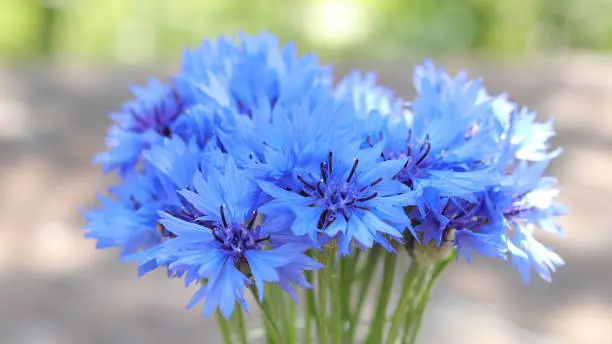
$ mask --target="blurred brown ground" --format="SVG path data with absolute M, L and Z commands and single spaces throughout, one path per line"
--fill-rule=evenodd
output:
M 103 149 L 104 133 L 109 122 L 105 114 L 129 97 L 126 85 L 145 81 L 147 75 L 168 75 L 169 68 L 104 68 L 44 65 L 36 67 L 0 66 L 0 344 L 161 343 L 218 343 L 214 320 L 203 320 L 198 310 L 183 311 L 192 291 L 184 289 L 179 281 L 167 281 L 160 272 L 137 280 L 133 267 L 116 263 L 116 251 L 95 251 L 93 242 L 84 240 L 79 229 L 83 224 L 78 208 L 94 204 L 94 194 L 112 181 L 102 176 L 98 167 L 90 165 L 91 155 Z M 553 142 L 564 147 L 564 154 L 554 162 L 549 172 L 559 177 L 563 202 L 569 206 L 570 214 L 562 220 L 567 238 L 544 238 L 546 244 L 555 247 L 568 264 L 556 273 L 552 284 L 535 279 L 529 287 L 523 285 L 518 274 L 508 265 L 481 259 L 469 266 L 462 262 L 450 267 L 436 291 L 425 320 L 420 343 L 549 343 L 612 344 L 612 225 L 607 216 L 612 215 L 612 68 L 612 58 L 582 55 L 561 58 L 499 63 L 485 60 L 451 59 L 444 61 L 452 72 L 463 66 L 471 76 L 482 76 L 491 93 L 508 92 L 512 99 L 537 110 L 542 120 L 555 115 L 558 136 Z M 359 62 L 360 67 L 377 70 L 383 83 L 394 88 L 402 95 L 410 96 L 412 62 Z

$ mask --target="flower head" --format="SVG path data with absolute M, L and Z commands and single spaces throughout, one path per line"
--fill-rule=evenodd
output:
M 319 65 L 314 55 L 298 57 L 294 45 L 290 43 L 281 48 L 277 38 L 264 31 L 258 36 L 248 36 L 241 33 L 236 41 L 229 38 L 221 37 L 214 43 L 205 40 L 195 51 L 186 51 L 183 60 L 182 70 L 175 80 L 188 96 L 190 103 L 215 102 L 224 107 L 232 107 L 242 114 L 250 117 L 255 108 L 268 104 L 272 107 L 280 103 L 300 102 L 308 91 L 319 88 L 329 88 L 331 84 L 330 68 Z
M 524 110 L 519 112 L 502 97 L 490 98 L 478 82 L 468 81 L 464 74 L 453 79 L 427 61 L 423 67 L 417 67 L 415 74 L 415 86 L 420 94 L 416 101 L 412 102 L 412 120 L 405 149 L 389 149 L 386 153 L 387 158 L 408 157 L 407 163 L 397 177 L 413 188 L 415 184 L 423 189 L 422 203 L 410 215 L 420 223 L 414 228 L 422 242 L 456 246 L 458 254 L 470 261 L 473 252 L 501 259 L 511 256 L 513 264 L 518 267 L 527 282 L 531 266 L 545 279 L 550 279 L 550 271 L 563 263 L 561 258 L 535 240 L 533 234 L 536 226 L 555 233 L 561 232 L 554 219 L 565 211 L 552 200 L 559 192 L 552 188 L 555 180 L 541 177 L 550 159 L 558 155 L 559 151 L 548 152 L 547 141 L 553 133 L 550 123 L 534 124 L 535 115 Z M 434 132 L 438 136 L 442 140 L 434 140 Z M 535 161 L 531 163 L 520 159 Z
M 186 284 L 203 281 L 199 290 L 190 303 L 191 307 L 205 298 L 204 314 L 208 316 L 218 307 L 227 319 L 230 315 L 237 300 L 246 310 L 247 306 L 244 296 L 244 289 L 254 283 L 263 299 L 263 282 L 277 283 L 283 288 L 292 294 L 292 283 L 306 288 L 311 287 L 297 271 L 317 269 L 320 265 L 301 253 L 309 247 L 296 241 L 292 242 L 277 239 L 275 234 L 282 231 L 281 222 L 268 221 L 257 214 L 259 188 L 246 172 L 238 169 L 231 157 L 228 157 L 224 170 L 210 169 L 205 177 L 199 173 L 194 177 L 192 188 L 180 190 L 180 195 L 199 212 L 196 216 L 180 218 L 169 212 L 160 212 L 160 223 L 172 236 L 159 245 L 158 249 L 148 254 L 143 261 L 148 262 L 151 257 L 155 257 L 158 262 L 168 262 L 168 269 L 178 274 L 184 274 Z
M 96 248 L 121 247 L 121 257 L 125 258 L 137 252 L 155 247 L 161 242 L 162 237 L 156 229 L 157 213 L 161 206 L 155 200 L 149 180 L 145 177 L 131 174 L 126 176 L 125 183 L 111 189 L 112 197 L 99 196 L 100 208 L 90 210 L 85 212 L 85 218 L 88 222 L 85 237 L 98 240 Z M 147 269 L 157 267 L 148 260 L 139 273 L 144 273 Z
M 554 234 L 563 234 L 555 219 L 566 213 L 565 208 L 554 200 L 560 192 L 554 188 L 556 180 L 550 177 L 542 177 L 543 172 L 548 165 L 547 161 L 530 164 L 521 160 L 513 173 L 508 175 L 506 180 L 502 187 L 492 192 L 490 197 L 494 200 L 494 210 L 497 214 L 497 226 L 504 226 L 509 249 L 513 265 L 517 267 L 525 282 L 529 282 L 532 268 L 545 280 L 550 281 L 550 271 L 554 271 L 557 266 L 564 265 L 564 261 L 553 251 L 545 247 L 534 238 L 535 230 L 539 228 Z
M 469 81 L 462 75 L 452 79 L 441 69 L 435 69 L 432 63 L 426 61 L 424 65 L 415 68 L 415 87 L 418 92 L 417 98 L 409 104 L 410 114 L 391 130 L 381 132 L 380 137 L 370 136 L 365 141 L 370 145 L 382 138 L 387 142 L 382 156 L 387 160 L 403 159 L 406 163 L 395 177 L 413 190 L 422 190 L 423 195 L 418 204 L 423 217 L 429 212 L 438 213 L 444 206 L 439 199 L 451 197 L 468 198 L 475 193 L 484 191 L 488 187 L 498 182 L 499 176 L 492 164 L 494 156 L 491 151 L 499 151 L 497 143 L 490 141 L 491 136 L 487 128 L 481 128 L 480 123 L 492 112 L 491 103 L 482 99 L 483 89 L 478 81 Z
M 169 85 L 163 84 L 154 79 L 150 79 L 146 87 L 133 86 L 132 92 L 137 99 L 124 104 L 120 112 L 113 113 L 109 116 L 116 122 L 108 134 L 107 143 L 110 150 L 96 156 L 94 161 L 103 164 L 106 171 L 117 168 L 122 175 L 138 163 L 141 153 L 153 143 L 162 138 L 172 136 L 174 122 L 184 112 L 184 104 L 182 98 L 178 93 L 176 89 Z
M 296 171 L 287 185 L 281 185 L 263 181 L 259 183 L 263 191 L 274 199 L 259 209 L 264 213 L 271 216 L 289 216 L 294 218 L 291 228 L 294 234 L 298 236 L 308 235 L 316 245 L 320 234 L 333 238 L 337 236 L 340 252 L 348 255 L 350 242 L 354 240 L 360 247 L 370 247 L 377 242 L 392 250 L 386 238 L 401 239 L 403 230 L 410 227 L 410 222 L 404 213 L 403 206 L 414 204 L 416 195 L 403 185 L 392 179 L 404 165 L 403 161 L 381 161 L 382 144 L 372 148 L 358 150 L 359 142 L 344 144 L 327 152 L 324 159 Z
M 383 115 L 402 113 L 404 102 L 401 98 L 396 98 L 393 91 L 377 84 L 376 74 L 371 72 L 362 76 L 360 72 L 355 70 L 340 81 L 335 90 L 335 94 L 336 98 L 352 103 L 358 115 L 365 118 L 373 111 Z

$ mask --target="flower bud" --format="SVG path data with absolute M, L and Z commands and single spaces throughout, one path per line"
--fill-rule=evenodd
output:
M 406 239 L 406 249 L 411 258 L 422 265 L 429 265 L 445 259 L 449 257 L 453 250 L 453 243 L 455 231 L 454 229 L 449 229 L 444 232 L 443 237 L 439 246 L 437 244 L 433 239 L 426 243 L 424 243 L 421 234 L 419 242 L 411 235 Z

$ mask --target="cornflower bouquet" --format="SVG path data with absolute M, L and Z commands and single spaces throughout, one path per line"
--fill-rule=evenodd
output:
M 428 60 L 414 69 L 415 100 L 405 101 L 377 83 L 374 75 L 353 72 L 334 85 L 330 67 L 320 65 L 314 55 L 298 56 L 292 43 L 281 47 L 274 36 L 264 32 L 258 36 L 220 37 L 215 42 L 205 41 L 197 49 L 185 51 L 179 72 L 166 83 L 151 78 L 147 86 L 132 88 L 135 98 L 110 116 L 114 122 L 107 135 L 108 150 L 96 156 L 94 161 L 118 175 L 119 183 L 109 188 L 107 196 L 99 196 L 100 207 L 86 212 L 86 237 L 96 239 L 98 248 L 119 247 L 122 261 L 136 262 L 139 276 L 156 269 L 165 269 L 169 278 L 180 278 L 197 288 L 188 308 L 202 303 L 205 318 L 216 312 L 224 344 L 250 342 L 243 315 L 254 302 L 260 308 L 267 343 L 414 343 L 433 284 L 448 264 L 463 256 L 469 263 L 474 253 L 510 262 L 528 283 L 532 270 L 546 281 L 563 260 L 533 237 L 537 229 L 561 234 L 555 218 L 565 211 L 556 201 L 555 178 L 542 176 L 548 164 L 561 150 L 549 150 L 547 140 L 553 135 L 552 122 L 538 123 L 535 114 L 507 100 L 506 95 L 490 96 L 478 80 L 469 80 L 464 73 L 452 78 Z M 394 280 L 401 280 L 398 300 L 390 304 Z M 374 297 L 374 307 L 365 312 L 365 302 Z

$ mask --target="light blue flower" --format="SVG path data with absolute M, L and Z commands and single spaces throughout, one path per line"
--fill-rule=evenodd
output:
M 553 159 L 559 155 L 562 150 L 558 148 L 550 152 L 548 142 L 555 134 L 553 127 L 553 118 L 549 119 L 547 122 L 541 123 L 536 122 L 536 113 L 523 108 L 514 115 L 514 120 L 510 142 L 512 149 L 515 153 L 515 157 L 520 160 L 537 161 L 543 161 Z
M 359 140 L 351 143 L 344 142 L 336 147 L 320 147 L 318 156 L 324 156 L 324 160 L 313 159 L 310 164 L 295 170 L 289 183 L 260 181 L 259 184 L 263 191 L 271 196 L 272 200 L 259 209 L 268 216 L 281 216 L 293 218 L 291 229 L 296 236 L 309 236 L 316 247 L 321 235 L 338 239 L 339 253 L 350 254 L 350 244 L 353 240 L 360 246 L 366 248 L 372 247 L 375 242 L 393 250 L 387 239 L 401 240 L 403 231 L 410 228 L 410 222 L 403 210 L 404 206 L 415 204 L 417 195 L 393 178 L 405 163 L 401 160 L 383 161 L 380 156 L 384 143 L 371 148 L 359 149 Z
M 539 228 L 555 234 L 562 234 L 562 230 L 556 222 L 556 218 L 566 213 L 565 207 L 555 201 L 560 191 L 554 188 L 556 182 L 554 178 L 542 176 L 548 164 L 548 160 L 532 164 L 522 161 L 517 165 L 513 174 L 508 175 L 506 182 L 502 184 L 502 189 L 497 192 L 505 196 L 501 213 L 503 217 L 503 225 L 508 230 L 507 234 L 513 265 L 518 268 L 526 283 L 530 280 L 529 273 L 532 267 L 545 280 L 550 281 L 550 271 L 554 271 L 556 266 L 564 265 L 563 260 L 551 250 L 546 248 L 533 237 L 535 230 Z
M 483 191 L 499 181 L 499 175 L 492 163 L 497 153 L 501 150 L 499 144 L 491 140 L 490 128 L 482 127 L 485 118 L 491 117 L 491 102 L 482 98 L 483 88 L 478 80 L 468 81 L 464 74 L 452 79 L 441 69 L 436 69 L 432 62 L 426 61 L 423 66 L 416 66 L 414 83 L 418 93 L 417 98 L 409 104 L 410 114 L 403 119 L 404 125 L 396 124 L 393 130 L 385 131 L 388 136 L 380 135 L 387 142 L 383 155 L 386 160 L 403 159 L 407 162 L 396 177 L 412 189 L 421 190 L 425 194 L 419 205 L 422 216 L 431 208 L 439 207 L 438 197 L 465 197 L 470 198 L 472 194 Z M 367 142 L 372 145 L 378 138 L 370 137 Z
M 276 283 L 288 292 L 293 293 L 291 283 L 306 288 L 311 287 L 298 271 L 318 269 L 321 265 L 302 254 L 309 246 L 295 242 L 282 242 L 283 236 L 275 236 L 275 232 L 280 232 L 285 228 L 279 228 L 282 222 L 267 221 L 264 217 L 262 226 L 257 212 L 259 188 L 246 172 L 238 169 L 233 159 L 229 157 L 222 172 L 211 167 L 205 177 L 198 172 L 194 178 L 192 188 L 184 189 L 179 192 L 202 216 L 182 219 L 168 213 L 161 213 L 160 223 L 172 236 L 161 244 L 158 249 L 146 256 L 148 258 L 154 255 L 160 263 L 170 262 L 167 269 L 184 276 L 186 283 L 201 282 L 201 286 L 188 306 L 192 306 L 205 299 L 204 313 L 207 317 L 218 307 L 225 317 L 229 318 L 237 300 L 247 311 L 247 306 L 244 296 L 244 289 L 255 283 L 261 301 L 265 282 Z
M 188 95 L 188 102 L 196 104 L 215 102 L 222 107 L 232 107 L 242 114 L 251 116 L 254 109 L 267 103 L 273 108 L 276 104 L 300 102 L 311 89 L 331 88 L 331 71 L 329 67 L 318 65 L 316 55 L 298 56 L 294 45 L 290 43 L 281 48 L 276 37 L 264 31 L 258 36 L 239 35 L 235 42 L 232 38 L 221 37 L 215 43 L 205 40 L 196 50 L 184 52 L 181 72 L 175 79 L 181 90 Z
M 101 206 L 96 209 L 85 211 L 85 218 L 88 222 L 85 231 L 85 237 L 97 240 L 97 248 L 121 247 L 121 257 L 125 257 L 133 253 L 153 247 L 161 242 L 162 238 L 156 229 L 157 212 L 160 206 L 154 198 L 150 182 L 146 177 L 131 174 L 125 177 L 125 183 L 111 188 L 111 197 L 97 196 Z
M 149 147 L 153 143 L 164 137 L 169 137 L 173 132 L 173 124 L 185 109 L 183 100 L 175 88 L 169 85 L 163 84 L 155 79 L 150 79 L 146 87 L 133 86 L 131 90 L 136 99 L 123 105 L 120 112 L 111 113 L 110 117 L 115 123 L 109 132 L 106 142 L 109 150 L 96 156 L 94 162 L 103 164 L 105 172 L 116 168 L 123 176 L 139 162 L 141 152 Z

